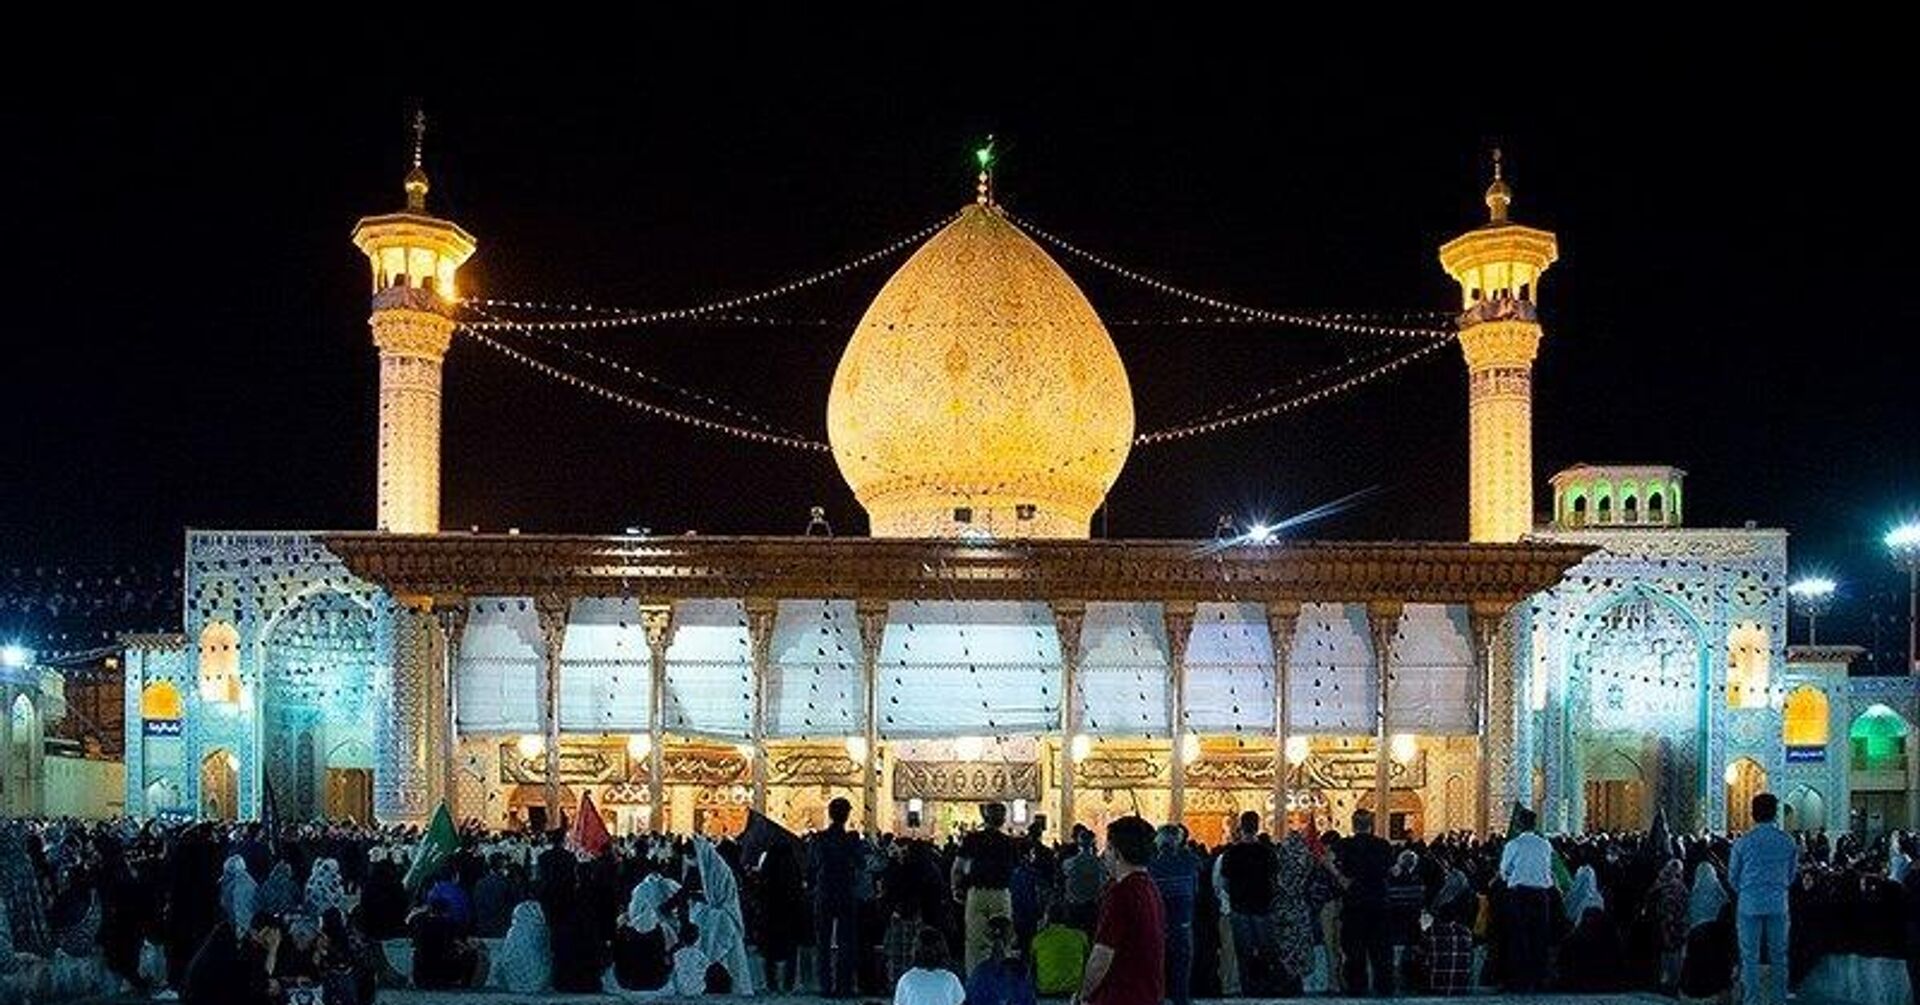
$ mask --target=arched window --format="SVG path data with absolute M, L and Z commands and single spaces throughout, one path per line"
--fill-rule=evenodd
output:
M 1638 523 L 1638 500 L 1633 494 L 1624 496 L 1622 504 L 1622 514 L 1623 522 L 1630 523 Z
M 1908 724 L 1896 711 L 1883 704 L 1873 704 L 1855 719 L 1849 730 L 1853 770 L 1867 772 L 1905 771 Z
M 1585 494 L 1576 492 L 1572 499 L 1570 524 L 1576 527 L 1584 525 L 1587 519 L 1588 500 Z
M 180 720 L 183 715 L 183 700 L 178 690 L 172 683 L 163 681 L 146 686 L 141 693 L 141 717 L 145 720 Z
M 1770 634 L 1766 628 L 1754 622 L 1742 622 L 1735 625 L 1728 634 L 1727 701 L 1729 708 L 1761 708 L 1767 705 L 1771 655 Z
M 229 622 L 215 621 L 207 624 L 200 635 L 198 681 L 201 699 L 214 702 L 237 703 L 239 696 L 239 675 L 240 641 L 237 629 Z
M 1612 500 L 1610 495 L 1599 495 L 1596 508 L 1597 516 L 1596 522 L 1602 524 L 1612 523 Z
M 1826 746 L 1829 734 L 1829 702 L 1823 692 L 1811 686 L 1801 686 L 1786 697 L 1783 708 L 1783 742 L 1788 747 L 1816 748 Z
M 1662 493 L 1657 490 L 1648 492 L 1647 501 L 1647 512 L 1649 521 L 1655 523 L 1664 523 L 1664 505 Z

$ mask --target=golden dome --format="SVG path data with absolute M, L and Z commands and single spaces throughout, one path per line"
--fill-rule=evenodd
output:
M 1125 463 L 1135 422 L 1127 376 L 1113 343 L 1090 303 L 1058 264 L 990 204 L 973 204 L 919 248 L 882 288 L 857 326 L 835 374 L 828 405 L 828 433 L 839 469 L 869 514 L 872 534 L 881 537 L 1087 537 L 1090 520 Z

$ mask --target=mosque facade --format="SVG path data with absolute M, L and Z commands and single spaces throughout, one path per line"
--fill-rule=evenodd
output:
M 1397 835 L 1502 827 L 1512 802 L 1534 804 L 1554 830 L 1643 828 L 1657 809 L 1686 827 L 1738 826 L 1746 791 L 1786 785 L 1803 825 L 1839 827 L 1842 806 L 1873 827 L 1912 820 L 1912 682 L 1849 679 L 1844 651 L 1786 649 L 1786 533 L 1767 529 L 1703 530 L 1684 525 L 1683 471 L 1661 467 L 1581 466 L 1555 477 L 1550 519 L 1536 523 L 1531 448 L 1532 364 L 1545 338 L 1535 307 L 1557 239 L 1507 218 L 1513 192 L 1496 171 L 1487 222 L 1441 248 L 1442 267 L 1461 285 L 1460 338 L 1469 374 L 1469 542 L 1089 540 L 1090 521 L 1123 467 L 1135 432 L 1129 378 L 1097 312 L 1063 269 L 994 203 L 989 185 L 898 269 L 859 321 L 832 382 L 826 418 L 835 461 L 870 518 L 866 539 L 449 534 L 439 527 L 441 368 L 457 324 L 458 271 L 478 242 L 430 212 L 417 148 L 404 211 L 361 220 L 353 234 L 372 271 L 371 327 L 380 373 L 376 529 L 333 532 L 188 531 L 181 633 L 129 637 L 126 655 L 126 807 L 145 814 L 423 821 L 440 805 L 491 825 L 556 820 L 589 793 L 618 829 L 734 831 L 757 809 L 798 830 L 821 825 L 830 798 L 851 798 L 863 827 L 935 835 L 974 821 L 978 802 L 1009 802 L 1014 820 L 1178 819 L 1212 842 L 1239 811 L 1258 810 L 1289 826 L 1345 826 L 1352 809 L 1374 807 Z

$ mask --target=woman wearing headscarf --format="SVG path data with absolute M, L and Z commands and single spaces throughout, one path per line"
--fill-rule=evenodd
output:
M 1737 959 L 1734 949 L 1733 911 L 1730 899 L 1711 863 L 1703 861 L 1696 865 L 1688 909 L 1688 931 L 1681 969 L 1679 995 L 1684 999 L 1721 999 L 1729 992 Z
M 710 840 L 698 836 L 693 843 L 705 901 L 694 908 L 690 919 L 700 930 L 699 947 L 707 958 L 724 966 L 731 978 L 734 994 L 751 995 L 754 987 L 745 946 L 745 931 L 739 899 L 737 879 Z
M 1684 881 L 1684 864 L 1680 859 L 1670 858 L 1663 863 L 1647 898 L 1645 910 L 1652 914 L 1660 952 L 1659 987 L 1664 990 L 1673 988 L 1677 984 L 1681 957 L 1688 929 L 1689 891 Z
M 1578 870 L 1564 902 L 1567 916 L 1573 927 L 1572 933 L 1562 942 L 1559 957 L 1559 986 L 1562 991 L 1591 993 L 1616 991 L 1624 987 L 1622 964 L 1624 950 L 1599 888 L 1593 865 L 1583 865 Z
M 305 888 L 303 912 L 316 917 L 322 916 L 329 910 L 347 911 L 346 898 L 337 860 L 330 858 L 320 858 L 315 861 Z
M 291 864 L 283 860 L 274 864 L 266 881 L 260 885 L 255 902 L 257 911 L 284 916 L 298 906 L 299 889 L 294 880 Z
M 680 884 L 660 873 L 649 873 L 634 886 L 621 924 L 615 932 L 613 946 L 615 977 L 621 987 L 630 990 L 659 990 L 667 985 L 672 973 L 672 953 L 678 945 L 661 913 L 662 907 L 681 891 Z
M 38 880 L 26 843 L 17 826 L 0 822 L 0 899 L 4 900 L 14 950 L 44 957 L 51 951 L 51 935 L 47 925 L 44 906 Z
M 251 926 L 251 921 L 256 909 L 257 884 L 248 871 L 244 858 L 236 854 L 228 857 L 225 861 L 219 884 L 219 902 L 223 912 L 236 931 L 248 931 Z
M 1289 996 L 1302 993 L 1304 979 L 1313 971 L 1316 921 L 1311 894 L 1311 887 L 1315 871 L 1320 867 L 1312 855 L 1303 837 L 1297 832 L 1289 834 L 1278 846 L 1276 880 L 1270 909 L 1279 994 Z
M 491 962 L 490 985 L 518 994 L 534 994 L 550 990 L 552 983 L 551 943 L 547 924 L 538 902 L 529 900 L 515 906 L 507 935 Z

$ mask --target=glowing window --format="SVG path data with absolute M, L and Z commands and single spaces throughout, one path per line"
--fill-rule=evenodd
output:
M 183 703 L 182 698 L 177 688 L 169 682 L 160 682 L 146 686 L 141 693 L 141 717 L 146 720 L 177 720 L 182 718 Z
M 1771 651 L 1770 634 L 1766 628 L 1753 622 L 1743 622 L 1735 625 L 1728 636 L 1727 701 L 1730 708 L 1760 708 L 1767 706 Z
M 1873 704 L 1855 720 L 1849 731 L 1853 770 L 1873 772 L 1886 771 L 1902 771 L 1905 767 L 1908 724 L 1897 712 L 1883 704 Z
M 237 703 L 239 695 L 239 674 L 240 640 L 237 630 L 232 624 L 222 621 L 214 621 L 206 625 L 201 634 L 198 669 L 199 690 L 203 700 L 216 702 Z
M 1783 742 L 1790 747 L 1822 747 L 1827 743 L 1829 734 L 1829 704 L 1825 694 L 1810 686 L 1802 686 L 1791 693 L 1785 700 L 1783 708 Z

